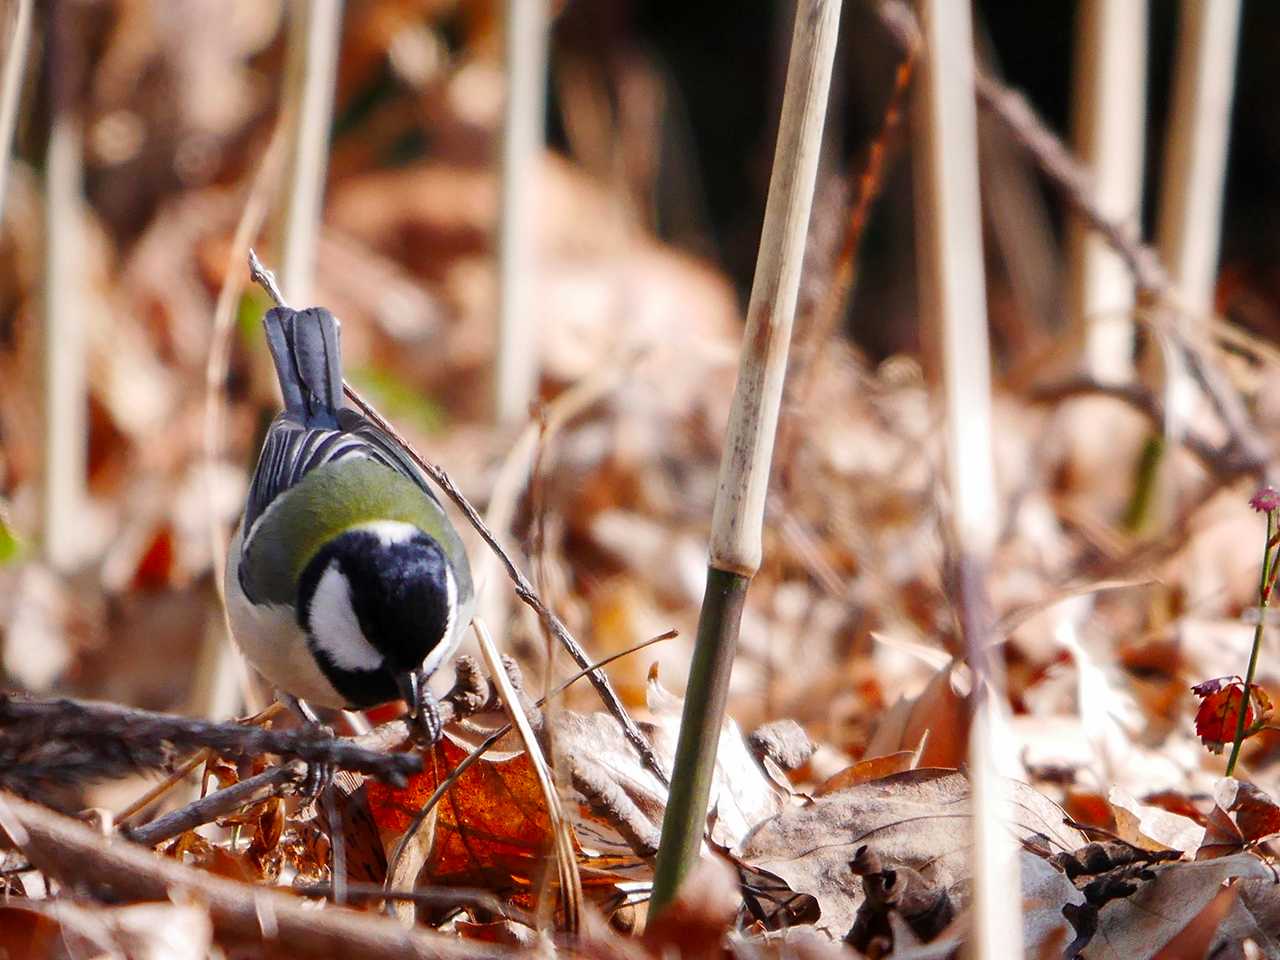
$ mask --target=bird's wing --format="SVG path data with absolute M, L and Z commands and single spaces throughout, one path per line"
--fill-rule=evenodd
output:
M 355 411 L 339 410 L 340 428 L 304 427 L 284 414 L 276 418 L 268 432 L 250 488 L 244 521 L 243 562 L 239 571 L 242 588 L 254 602 L 292 602 L 297 562 L 304 562 L 325 539 L 356 523 L 385 519 L 413 523 L 439 542 L 454 567 L 461 602 L 471 599 L 473 590 L 465 548 L 432 490 L 397 441 Z
M 434 501 L 435 497 L 425 480 L 396 441 L 356 412 L 344 409 L 339 412 L 340 425 L 338 429 L 300 425 L 286 413 L 277 416 L 268 431 L 249 490 L 243 526 L 250 536 L 257 520 L 277 497 L 300 482 L 309 472 L 320 466 L 352 458 L 370 459 L 409 479 Z

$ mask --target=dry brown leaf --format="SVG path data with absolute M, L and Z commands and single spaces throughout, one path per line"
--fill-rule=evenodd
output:
M 1215 802 L 1219 808 L 1231 814 L 1245 841 L 1252 843 L 1280 833 L 1280 806 L 1269 796 L 1253 784 L 1231 778 L 1223 778 L 1215 791 Z
M 868 845 L 888 864 L 898 863 L 919 870 L 928 880 L 947 888 L 967 877 L 971 864 L 968 803 L 970 794 L 966 776 L 951 770 L 919 769 L 818 797 L 807 806 L 787 809 L 754 830 L 735 852 L 748 862 L 778 875 L 796 891 L 816 896 L 823 913 L 817 926 L 840 938 L 849 928 L 862 898 L 861 885 L 847 867 L 859 846 Z M 1009 782 L 1017 818 L 1014 832 L 1056 852 L 1075 850 L 1086 842 L 1083 833 L 1064 826 L 1062 809 L 1023 783 Z
M 967 758 L 969 719 L 970 714 L 966 693 L 957 688 L 966 682 L 960 671 L 968 672 L 953 660 L 936 671 L 923 691 L 913 699 L 901 698 L 887 713 L 867 745 L 867 753 L 873 757 L 884 756 L 903 750 L 914 750 L 927 737 L 917 765 L 923 767 L 958 767 Z
M 736 871 L 719 857 L 703 857 L 680 887 L 676 897 L 662 913 L 646 926 L 642 941 L 656 956 L 715 957 L 720 955 L 725 937 L 741 904 Z
M 1272 880 L 1271 871 L 1256 857 L 1250 854 L 1237 854 L 1214 860 L 1170 863 L 1157 868 L 1155 880 L 1145 884 L 1131 897 L 1112 901 L 1101 909 L 1098 931 L 1086 949 L 1086 955 L 1092 960 L 1149 960 L 1192 922 L 1218 894 L 1224 882 L 1232 878 Z
M 48 960 L 79 960 L 86 957 L 127 957 L 131 960 L 205 960 L 212 947 L 212 926 L 208 913 L 199 906 L 151 903 L 120 907 L 92 906 L 60 899 L 56 901 L 38 901 L 0 906 L 0 957 Z
M 888 755 L 862 760 L 830 777 L 812 792 L 814 796 L 820 796 L 910 770 L 915 766 L 916 751 L 899 751 Z
M 1150 850 L 1175 849 L 1192 855 L 1199 849 L 1205 835 L 1205 827 L 1187 817 L 1156 806 L 1140 803 L 1121 788 L 1115 787 L 1109 793 L 1108 800 L 1115 818 L 1117 836 L 1143 849 Z
M 1214 898 L 1194 917 L 1190 923 L 1162 948 L 1156 956 L 1156 960 L 1196 960 L 1209 956 L 1219 957 L 1210 949 L 1224 920 L 1235 907 L 1239 892 L 1237 887 L 1220 887 Z

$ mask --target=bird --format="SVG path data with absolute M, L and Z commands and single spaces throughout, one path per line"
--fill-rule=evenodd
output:
M 323 306 L 297 310 L 281 305 L 265 312 L 263 324 L 285 406 L 268 428 L 248 491 L 244 513 L 228 549 L 224 577 L 228 619 L 233 637 L 251 665 L 291 702 L 358 710 L 403 698 L 420 737 L 433 744 L 441 737 L 441 716 L 427 679 L 454 653 L 475 612 L 475 595 L 466 551 L 458 533 L 405 448 L 397 439 L 344 402 L 339 320 Z

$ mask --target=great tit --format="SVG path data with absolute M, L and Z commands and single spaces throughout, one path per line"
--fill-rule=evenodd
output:
M 299 311 L 280 306 L 265 313 L 264 324 L 285 407 L 268 429 L 248 494 L 244 516 L 229 547 L 224 579 L 231 632 L 251 664 L 281 691 L 315 705 L 363 709 L 402 697 L 430 743 L 440 738 L 440 715 L 426 680 L 454 652 L 474 613 L 474 589 L 464 545 L 433 493 L 398 441 L 344 403 L 339 321 L 323 307 Z

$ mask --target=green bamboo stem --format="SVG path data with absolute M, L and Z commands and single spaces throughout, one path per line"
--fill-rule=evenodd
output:
M 736 650 L 740 620 L 750 580 L 745 576 L 711 567 L 708 576 L 684 705 L 667 813 L 664 819 L 649 915 L 653 916 L 666 906 L 690 865 L 697 861 L 705 828 L 705 820 L 721 727 L 727 701 L 728 683 Z
M 763 518 L 789 345 L 799 287 L 839 23 L 841 0 L 798 0 L 788 70 L 768 198 L 712 520 L 706 593 L 701 613 L 671 787 L 657 859 L 650 917 L 665 909 L 698 859 L 742 610 L 749 582 L 759 567 L 762 553 Z

